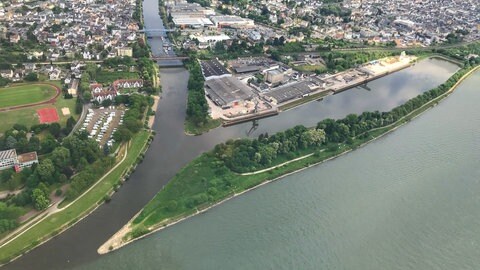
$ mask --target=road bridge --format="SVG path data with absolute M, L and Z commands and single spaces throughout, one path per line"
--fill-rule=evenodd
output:
M 141 29 L 136 32 L 141 33 L 160 33 L 173 32 L 177 30 L 173 29 L 164 29 L 166 28 L 160 29 L 147 29 L 143 28 L 145 29 Z
M 187 56 L 175 56 L 171 55 L 173 56 L 154 56 L 150 58 L 155 61 L 168 60 L 185 60 L 190 58 Z

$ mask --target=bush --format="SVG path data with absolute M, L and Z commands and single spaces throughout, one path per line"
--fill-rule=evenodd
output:
M 167 210 L 172 212 L 176 210 L 178 207 L 178 203 L 174 200 L 170 200 L 167 205 Z

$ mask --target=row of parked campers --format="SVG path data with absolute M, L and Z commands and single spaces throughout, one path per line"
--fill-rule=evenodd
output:
M 109 129 L 111 124 L 117 113 L 114 111 L 107 111 L 100 115 L 100 117 L 96 120 L 90 133 L 88 136 L 90 138 L 96 138 L 96 141 L 100 143 L 103 139 Z M 81 129 L 81 131 L 85 130 L 92 120 L 92 119 L 95 114 L 93 110 L 89 109 L 84 123 Z M 112 146 L 114 142 L 113 135 L 117 129 L 115 126 L 112 130 L 106 143 L 108 146 Z M 124 112 L 121 112 L 119 124 L 123 123 Z

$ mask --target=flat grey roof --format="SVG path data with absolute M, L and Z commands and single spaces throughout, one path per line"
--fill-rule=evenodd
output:
M 261 66 L 253 65 L 248 65 L 244 66 L 242 66 L 234 67 L 236 73 L 241 73 L 253 72 L 261 70 L 262 67 Z
M 227 74 L 230 74 L 226 68 L 217 60 L 202 60 L 200 63 L 205 78 L 211 77 L 214 76 L 219 76 Z
M 213 79 L 209 80 L 205 82 L 206 86 L 206 92 L 215 103 L 220 106 L 226 106 L 233 102 L 238 101 L 250 99 L 253 95 L 253 94 L 249 87 L 241 82 L 241 81 L 234 77 L 223 77 L 225 78 Z
M 313 91 L 309 86 L 310 82 L 306 81 L 302 81 L 279 87 L 265 94 L 267 96 L 274 98 L 277 102 L 278 103 L 282 103 L 289 100 L 296 98 L 301 97 L 306 94 L 313 92 Z

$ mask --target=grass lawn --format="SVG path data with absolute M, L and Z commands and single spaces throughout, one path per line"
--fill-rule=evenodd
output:
M 134 72 L 122 71 L 99 71 L 96 76 L 96 80 L 98 83 L 105 84 L 110 84 L 114 81 L 120 79 L 138 79 L 139 77 L 138 73 Z
M 303 72 L 315 72 L 316 70 L 320 70 L 320 72 L 322 72 L 326 71 L 326 69 L 325 65 L 321 64 L 314 65 L 310 65 L 306 64 L 308 65 L 301 65 L 292 67 L 296 70 Z
M 46 100 L 54 96 L 56 92 L 54 88 L 50 86 L 46 85 L 34 84 L 22 84 L 20 85 L 15 85 L 7 87 L 0 88 L 0 108 L 7 107 L 15 106 L 39 102 Z
M 104 197 L 118 182 L 124 172 L 129 169 L 143 150 L 150 135 L 149 131 L 141 131 L 132 138 L 127 156 L 123 163 L 102 180 L 98 185 L 87 193 L 72 205 L 60 212 L 50 216 L 2 248 L 0 254 L 0 262 L 4 263 L 25 251 L 34 247 L 39 244 L 42 240 L 59 233 L 63 228 L 76 222 L 78 218 L 85 214 L 92 209 L 99 203 L 103 202 Z
M 140 89 L 136 88 L 121 88 L 120 90 L 119 88 L 119 93 L 123 95 L 128 94 L 138 93 L 138 90 Z
M 63 126 L 65 126 L 67 119 L 72 115 L 76 120 L 79 116 L 75 112 L 75 105 L 76 99 L 65 99 L 61 96 L 59 96 L 54 105 L 42 105 L 9 111 L 4 112 L 0 112 L 0 134 L 7 130 L 11 128 L 16 123 L 22 124 L 28 127 L 39 123 L 38 115 L 37 114 L 37 110 L 43 108 L 56 108 L 59 115 L 60 119 L 59 123 Z M 70 115 L 63 115 L 61 111 L 62 107 L 68 107 L 70 110 Z

